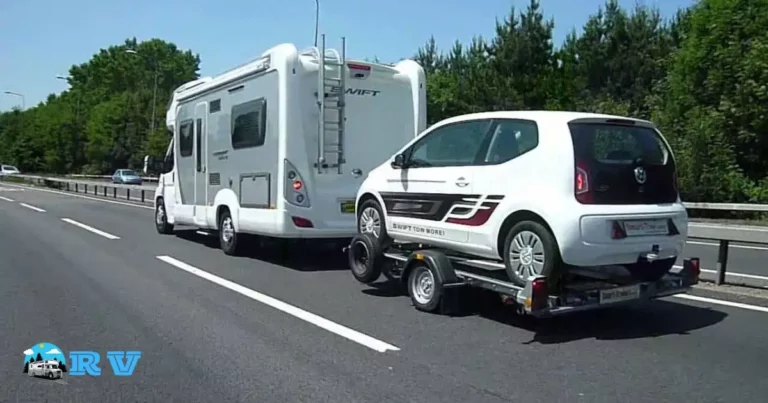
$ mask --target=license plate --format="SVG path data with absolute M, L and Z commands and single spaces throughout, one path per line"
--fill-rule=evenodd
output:
M 630 286 L 617 288 L 606 290 L 601 290 L 600 295 L 600 303 L 603 304 L 625 301 L 636 299 L 638 299 L 640 295 L 640 289 L 639 285 Z
M 340 207 L 341 209 L 341 213 L 346 214 L 354 214 L 355 212 L 355 205 L 354 201 L 345 201 L 341 203 Z
M 623 224 L 625 232 L 628 236 L 637 236 L 660 235 L 666 235 L 670 232 L 666 220 L 647 220 L 645 221 L 624 221 Z

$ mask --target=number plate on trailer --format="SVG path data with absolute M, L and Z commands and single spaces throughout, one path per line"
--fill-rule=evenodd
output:
M 623 224 L 624 229 L 627 236 L 636 236 L 659 235 L 666 235 L 670 232 L 667 224 L 667 220 L 648 220 L 636 221 L 624 221 Z
M 345 201 L 340 204 L 341 213 L 346 214 L 354 214 L 355 212 L 355 205 L 354 201 L 350 200 L 351 201 Z
M 640 289 L 639 285 L 634 285 L 632 286 L 622 287 L 605 290 L 600 290 L 600 303 L 603 304 L 626 301 L 640 298 Z

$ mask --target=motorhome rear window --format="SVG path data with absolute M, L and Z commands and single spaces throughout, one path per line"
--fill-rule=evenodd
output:
M 231 136 L 232 146 L 235 149 L 239 149 L 251 147 L 257 147 L 263 145 L 265 141 L 266 127 L 266 111 L 267 103 L 265 98 L 258 99 L 239 104 L 233 106 L 231 111 L 232 121 L 232 132 Z
M 179 139 L 180 157 L 187 157 L 192 156 L 194 143 L 193 140 L 193 119 L 189 119 L 181 122 L 179 128 Z

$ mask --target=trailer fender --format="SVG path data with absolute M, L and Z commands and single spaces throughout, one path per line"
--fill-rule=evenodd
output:
M 402 275 L 400 280 L 403 285 L 407 284 L 408 277 L 413 267 L 419 264 L 425 264 L 432 268 L 438 276 L 441 284 L 446 285 L 461 283 L 456 274 L 449 258 L 444 253 L 433 250 L 419 250 L 412 253 L 407 260 L 403 269 Z

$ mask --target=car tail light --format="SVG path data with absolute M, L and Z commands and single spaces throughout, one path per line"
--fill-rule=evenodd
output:
M 530 306 L 532 311 L 536 311 L 548 308 L 548 287 L 545 279 L 541 278 L 533 279 L 532 288 L 531 302 Z
M 627 237 L 626 233 L 624 229 L 618 221 L 613 221 L 613 223 L 611 233 L 611 238 L 614 239 L 623 239 Z
M 575 168 L 574 191 L 577 201 L 583 204 L 589 204 L 593 203 L 593 194 L 590 185 L 589 171 L 588 167 L 585 163 L 577 161 Z
M 301 228 L 313 228 L 313 224 L 310 220 L 300 217 L 296 216 L 292 216 L 292 220 L 295 226 Z
M 285 180 L 284 189 L 284 197 L 287 202 L 293 205 L 301 207 L 310 207 L 310 201 L 306 187 L 306 183 L 301 176 L 298 170 L 286 159 L 284 162 Z

